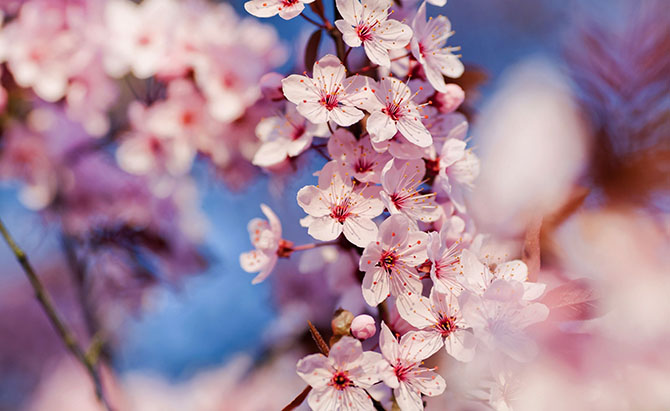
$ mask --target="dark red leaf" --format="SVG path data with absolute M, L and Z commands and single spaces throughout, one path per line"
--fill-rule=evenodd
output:
M 314 32 L 310 37 L 307 43 L 305 54 L 305 69 L 311 70 L 315 62 L 316 62 L 318 50 L 322 35 L 322 31 L 319 29 Z

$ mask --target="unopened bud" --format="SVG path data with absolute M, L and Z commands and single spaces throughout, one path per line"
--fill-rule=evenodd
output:
M 338 336 L 349 335 L 349 331 L 351 327 L 352 321 L 354 319 L 354 315 L 350 312 L 342 309 L 338 309 L 334 315 L 332 320 L 331 325 L 334 335 Z
M 440 112 L 445 113 L 450 113 L 458 109 L 463 102 L 465 98 L 465 92 L 461 87 L 454 83 L 450 83 L 446 85 L 447 90 L 443 93 L 437 93 L 435 100 L 437 104 L 436 104 Z
M 374 318 L 369 315 L 364 314 L 355 317 L 351 323 L 351 332 L 354 337 L 360 340 L 364 340 L 369 338 L 375 335 L 376 331 L 376 327 Z

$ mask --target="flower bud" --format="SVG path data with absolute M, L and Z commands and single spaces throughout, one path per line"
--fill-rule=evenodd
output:
M 270 100 L 280 100 L 284 98 L 281 81 L 284 77 L 280 74 L 275 72 L 271 72 L 262 76 L 260 80 L 260 86 L 262 95 L 266 98 Z
M 437 93 L 435 98 L 436 104 L 440 112 L 445 113 L 450 113 L 456 110 L 463 102 L 465 98 L 465 92 L 461 87 L 454 83 L 450 83 L 446 85 L 447 91 L 443 93 Z
M 338 309 L 334 315 L 331 324 L 332 329 L 335 336 L 349 335 L 349 332 L 354 316 L 351 312 L 342 309 Z
M 351 332 L 354 337 L 360 340 L 364 340 L 369 338 L 375 335 L 376 331 L 376 327 L 374 318 L 369 315 L 364 314 L 355 317 L 351 324 Z

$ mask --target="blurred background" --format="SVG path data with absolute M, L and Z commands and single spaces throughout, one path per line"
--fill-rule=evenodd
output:
M 48 208 L 26 207 L 25 183 L 1 164 L 0 217 L 30 259 L 62 313 L 84 340 L 91 338 L 91 330 L 103 330 L 103 353 L 117 376 L 113 384 L 135 393 L 135 409 L 198 409 L 189 404 L 207 404 L 207 395 L 230 395 L 228 404 L 210 409 L 279 409 L 261 404 L 234 405 L 236 381 L 251 377 L 249 387 L 270 387 L 280 374 L 286 381 L 277 392 L 276 405 L 286 405 L 304 386 L 294 371 L 294 360 L 303 353 L 290 347 L 292 339 L 306 339 L 305 319 L 327 328 L 334 308 L 339 305 L 362 310 L 356 299 L 342 300 L 329 290 L 318 296 L 313 291 L 325 273 L 300 274 L 298 255 L 280 263 L 269 280 L 255 286 L 239 265 L 239 254 L 251 249 L 247 231 L 248 220 L 263 216 L 258 205 L 267 203 L 281 219 L 285 236 L 298 244 L 311 242 L 298 220 L 304 216 L 294 197 L 303 185 L 315 183 L 311 173 L 325 162 L 318 154 L 301 156 L 297 167 L 269 175 L 249 163 L 213 164 L 210 157 L 196 159 L 185 188 L 188 205 L 165 198 L 137 204 L 137 214 L 148 213 L 153 230 L 100 225 L 82 241 L 81 226 L 129 212 L 130 205 L 106 211 L 109 215 L 68 215 L 64 208 L 77 210 L 95 201 L 113 202 L 126 195 L 114 192 L 113 171 L 86 169 L 88 159 L 74 166 L 70 158 L 60 160 L 72 168 L 78 182 L 72 190 L 85 191 L 60 202 L 58 196 Z M 667 253 L 670 204 L 670 26 L 666 1 L 581 0 L 565 1 L 543 0 L 450 0 L 444 8 L 429 7 L 430 13 L 447 15 L 455 32 L 450 44 L 460 46 L 467 73 L 458 81 L 468 94 L 463 110 L 471 122 L 471 145 L 483 152 L 483 161 L 511 155 L 497 165 L 503 170 L 525 157 L 516 158 L 490 137 L 495 134 L 514 135 L 514 128 L 533 128 L 533 102 L 547 97 L 533 91 L 560 78 L 579 108 L 576 121 L 588 131 L 588 139 L 562 151 L 560 146 L 546 157 L 579 171 L 565 171 L 586 192 L 563 194 L 563 198 L 581 195 L 579 206 L 613 209 L 642 218 L 661 239 L 654 247 Z M 67 380 L 90 384 L 56 337 L 12 253 L 3 242 L 0 253 L 0 410 L 49 410 L 72 409 L 53 401 L 55 392 L 92 399 Z M 314 28 L 300 18 L 286 21 L 276 17 L 262 21 L 274 27 L 286 54 L 267 69 L 285 74 L 302 70 L 288 62 L 302 61 L 304 45 Z M 545 188 L 563 172 L 561 168 L 519 170 L 519 174 L 540 173 L 546 183 L 527 182 L 527 190 L 549 197 L 558 189 Z M 586 273 L 578 246 L 547 250 L 556 260 L 557 249 L 568 252 L 573 270 Z M 274 350 L 288 352 L 266 376 L 248 371 L 268 364 Z M 122 251 L 104 248 L 108 237 L 116 235 L 135 243 Z M 578 236 L 571 227 L 551 237 L 555 243 L 574 244 Z M 83 267 L 106 280 L 101 284 L 83 283 L 77 273 Z M 552 137 L 574 131 L 569 121 L 552 123 Z M 87 134 L 74 123 L 59 126 L 56 135 Z M 483 217 L 483 224 L 495 230 L 509 215 Z M 121 99 L 144 84 L 119 82 Z M 8 151 L 10 127 L 3 122 L 3 162 Z M 237 14 L 247 19 L 242 0 L 229 1 Z M 5 15 L 13 14 L 22 2 L 4 2 Z M 130 180 L 123 186 L 145 191 L 146 182 Z M 510 104 L 503 120 L 490 113 Z M 253 142 L 253 127 L 239 128 Z M 162 212 L 168 216 L 156 223 L 152 218 Z M 174 240 L 178 234 L 198 241 Z M 517 107 L 522 92 L 527 106 Z M 532 130 L 518 132 L 532 140 Z M 182 227 L 175 221 L 188 213 Z M 166 245 L 163 236 L 179 244 Z M 9 108 L 15 103 L 10 90 Z M 504 184 L 496 180 L 481 184 Z

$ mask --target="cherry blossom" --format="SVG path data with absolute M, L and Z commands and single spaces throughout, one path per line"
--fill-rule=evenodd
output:
M 173 0 L 146 0 L 139 4 L 123 0 L 113 0 L 106 3 L 105 12 L 105 22 L 108 29 L 107 48 L 105 55 L 105 66 L 109 74 L 115 77 L 122 77 L 129 69 L 137 78 L 147 78 L 155 74 L 165 61 L 171 40 L 170 31 L 178 17 L 178 3 Z
M 438 182 L 446 192 L 454 205 L 461 212 L 465 211 L 465 193 L 473 187 L 473 182 L 479 174 L 480 166 L 479 160 L 472 150 L 466 150 L 466 142 L 455 138 L 450 138 L 443 145 L 439 159 L 439 171 Z
M 411 230 L 411 220 L 401 214 L 389 216 L 380 226 L 377 241 L 371 242 L 365 249 L 360 259 L 359 268 L 366 273 L 362 283 L 363 297 L 370 306 L 376 306 L 391 295 L 399 297 L 399 305 L 407 297 L 420 295 L 422 290 L 422 284 L 415 267 L 425 261 L 427 257 L 426 249 L 428 237 L 427 233 Z
M 432 137 L 422 122 L 419 107 L 412 101 L 414 95 L 406 84 L 396 78 L 388 77 L 383 77 L 377 86 L 372 89 L 373 98 L 369 98 L 366 103 L 366 108 L 371 114 L 367 121 L 367 130 L 374 143 L 380 142 L 391 139 L 399 131 L 408 141 L 421 147 L 429 147 L 432 143 Z
M 428 332 L 422 331 L 412 331 L 407 333 L 398 341 L 386 324 L 382 322 L 379 343 L 384 360 L 388 361 L 389 367 L 381 374 L 385 384 L 392 388 L 397 402 L 401 410 L 424 410 L 422 394 L 430 397 L 442 394 L 447 386 L 443 378 L 432 369 L 423 367 L 423 360 L 431 356 L 441 348 L 442 340 L 432 338 Z
M 429 298 L 421 296 L 410 300 L 411 306 L 399 306 L 400 313 L 406 321 L 413 326 L 430 333 L 426 338 L 438 339 L 439 345 L 443 343 L 447 353 L 462 362 L 468 362 L 472 360 L 475 354 L 476 341 L 460 311 L 457 298 L 451 293 L 440 293 L 435 287 L 431 290 Z
M 151 111 L 136 101 L 129 106 L 129 116 L 134 129 L 122 136 L 123 140 L 116 153 L 117 162 L 122 169 L 130 173 L 140 175 L 155 174 L 166 170 L 170 175 L 177 176 L 182 175 L 189 171 L 196 153 L 194 145 L 182 136 L 177 137 L 168 135 L 163 135 L 152 129 L 149 120 Z
M 550 310 L 544 305 L 539 303 L 527 303 L 523 300 L 524 288 L 520 282 L 498 279 L 493 282 L 481 296 L 465 291 L 459 298 L 463 317 L 473 329 L 475 337 L 484 345 L 493 351 L 498 350 L 517 361 L 526 362 L 532 359 L 537 353 L 537 345 L 525 331 L 528 326 L 546 320 Z
M 375 335 L 376 331 L 376 327 L 374 318 L 366 314 L 362 314 L 364 315 L 359 315 L 354 318 L 351 323 L 351 334 L 356 338 L 360 340 L 364 340 L 369 338 Z
M 525 263 L 520 260 L 515 260 L 498 263 L 492 266 L 484 264 L 469 250 L 466 249 L 462 251 L 460 259 L 460 269 L 465 277 L 464 282 L 468 284 L 468 288 L 479 294 L 484 294 L 490 285 L 498 279 L 520 282 L 524 288 L 523 299 L 528 301 L 537 299 L 542 295 L 546 287 L 546 284 L 535 283 L 527 281 L 528 273 L 528 269 Z
M 390 67 L 389 50 L 404 49 L 409 43 L 412 36 L 412 31 L 410 27 L 396 20 L 388 19 L 391 1 L 387 0 L 336 0 L 336 6 L 343 18 L 335 21 L 335 26 L 342 32 L 344 42 L 351 47 L 358 47 L 362 45 L 370 61 L 384 67 Z
M 382 172 L 382 184 L 383 190 L 380 194 L 382 201 L 391 214 L 404 214 L 413 221 L 430 222 L 437 220 L 440 215 L 440 211 L 434 201 L 435 193 L 423 194 L 421 186 L 424 182 L 425 166 L 423 160 L 414 160 L 406 161 L 394 159 L 386 164 Z
M 340 128 L 328 139 L 328 150 L 331 158 L 335 159 L 344 172 L 361 182 L 381 183 L 381 172 L 383 167 L 391 158 L 388 154 L 378 153 L 372 149 L 369 136 L 364 136 L 358 141 L 352 133 L 345 129 Z
M 345 127 L 352 125 L 362 119 L 364 114 L 357 106 L 362 106 L 367 99 L 369 81 L 367 77 L 357 75 L 350 77 L 346 77 L 346 71 L 344 66 L 336 56 L 328 54 L 315 63 L 313 69 L 313 79 L 299 75 L 291 75 L 282 81 L 284 94 L 287 99 L 298 106 L 298 112 L 313 123 L 318 124 L 325 123 L 332 120 L 339 125 Z
M 368 351 L 363 351 L 360 341 L 350 337 L 344 337 L 331 347 L 328 357 L 322 354 L 312 354 L 298 361 L 297 372 L 312 388 L 307 398 L 309 406 L 316 411 L 345 410 L 366 410 L 375 411 L 372 401 L 365 390 L 379 381 L 378 371 L 383 364 L 382 358 L 379 353 Z
M 464 275 L 460 263 L 460 244 L 457 242 L 447 246 L 451 232 L 448 227 L 443 227 L 439 233 L 435 232 L 430 233 L 429 243 L 427 251 L 428 257 L 432 264 L 430 274 L 434 289 L 443 293 L 448 293 L 458 295 L 463 289 Z
M 278 164 L 288 157 L 295 157 L 307 149 L 311 144 L 314 137 L 325 137 L 330 133 L 326 124 L 315 125 L 307 120 L 298 113 L 294 104 L 288 102 L 285 114 L 271 117 L 261 120 L 256 128 L 256 134 L 263 143 L 254 156 L 253 163 L 259 166 L 266 167 Z
M 252 244 L 256 250 L 240 254 L 240 264 L 243 269 L 249 273 L 258 272 L 260 273 L 252 280 L 252 284 L 256 284 L 265 280 L 270 274 L 277 262 L 278 258 L 278 253 L 282 240 L 282 231 L 281 222 L 273 211 L 266 204 L 261 204 L 261 209 L 268 220 L 257 218 L 251 220 L 248 225 L 248 230 Z
M 261 18 L 265 18 L 274 16 L 278 14 L 283 19 L 288 20 L 298 16 L 304 9 L 304 5 L 312 3 L 315 0 L 249 0 L 244 5 L 245 10 L 252 15 Z
M 414 33 L 411 43 L 412 54 L 422 66 L 427 79 L 438 92 L 444 93 L 448 91 L 443 75 L 454 78 L 460 77 L 464 71 L 464 67 L 457 56 L 451 53 L 458 47 L 444 47 L 447 40 L 452 34 L 450 21 L 444 16 L 440 16 L 426 20 L 426 3 L 424 2 L 419 8 L 412 25 Z
M 319 175 L 319 186 L 304 186 L 297 194 L 298 203 L 309 215 L 300 222 L 304 226 L 309 227 L 308 232 L 311 236 L 319 240 L 326 241 L 334 240 L 343 232 L 347 240 L 359 247 L 365 247 L 377 237 L 378 227 L 372 220 L 383 212 L 384 205 L 377 197 L 378 189 L 373 187 L 364 186 L 362 190 L 357 190 L 350 178 L 342 176 L 335 163 L 330 161 L 321 171 Z

